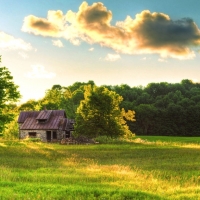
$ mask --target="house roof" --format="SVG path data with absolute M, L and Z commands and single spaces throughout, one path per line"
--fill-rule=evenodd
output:
M 72 129 L 70 125 L 71 124 L 68 124 L 69 119 L 66 118 L 66 114 L 64 110 L 44 110 L 42 111 L 25 111 L 21 112 L 18 119 L 18 123 L 20 123 L 21 124 L 20 129 L 23 130 L 56 130 L 60 129 L 63 130 L 67 130 Z
M 25 120 L 30 117 L 35 117 L 36 118 L 40 112 L 41 111 L 24 111 L 20 112 L 20 114 L 18 118 L 18 123 L 24 123 Z
M 52 111 L 53 110 L 42 110 L 39 114 L 36 119 L 39 120 L 45 120 L 49 119 L 50 115 L 51 117 Z

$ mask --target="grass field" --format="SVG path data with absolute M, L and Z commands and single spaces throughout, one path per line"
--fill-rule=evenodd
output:
M 83 200 L 87 199 L 116 200 L 140 199 L 143 200 L 148 199 L 152 200 L 163 199 L 187 199 L 196 200 L 200 199 L 200 138 L 172 137 L 146 137 L 136 137 L 132 142 L 124 142 L 120 144 L 73 145 L 47 144 L 43 143 L 11 141 L 0 140 L 0 199 L 43 199 L 48 200 L 52 199 Z

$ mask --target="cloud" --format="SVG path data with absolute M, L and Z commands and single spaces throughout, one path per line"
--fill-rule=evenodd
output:
M 102 46 L 105 46 L 114 49 L 117 53 L 134 54 L 145 54 L 158 53 L 162 58 L 171 57 L 181 59 L 192 59 L 195 55 L 193 48 L 194 47 L 200 46 L 200 30 L 192 19 L 186 18 L 174 21 L 166 14 L 156 12 L 152 13 L 148 10 L 145 10 L 140 13 L 136 14 L 135 18 L 129 17 L 128 15 L 124 21 L 118 21 L 115 25 L 111 25 L 112 16 L 112 12 L 108 10 L 101 2 L 93 3 L 90 7 L 87 2 L 83 2 L 80 6 L 78 12 L 69 11 L 64 15 L 62 11 L 48 11 L 47 19 L 37 17 L 32 15 L 25 17 L 22 29 L 23 31 L 39 35 L 54 37 L 62 37 L 76 45 L 79 45 L 81 41 L 89 42 L 89 44 L 98 43 Z
M 94 48 L 90 48 L 89 51 L 94 51 Z
M 62 11 L 48 11 L 47 18 L 48 19 L 43 18 L 35 17 L 37 16 L 30 15 L 24 18 L 24 22 L 22 27 L 22 31 L 32 33 L 36 35 L 48 36 L 55 37 L 60 37 L 63 29 L 64 27 L 64 18 Z
M 30 43 L 27 43 L 21 39 L 17 38 L 15 38 L 12 36 L 3 32 L 0 32 L 0 49 L 9 50 L 22 50 L 27 51 L 32 50 L 32 47 Z
M 47 78 L 45 79 L 50 79 L 55 77 L 56 75 L 56 74 L 52 72 L 48 72 L 46 71 L 44 66 L 40 65 L 32 65 L 34 66 L 30 66 L 32 67 L 32 71 L 30 72 L 28 72 L 24 75 L 28 78 L 44 79 Z
M 105 59 L 105 60 L 109 61 L 113 61 L 111 62 L 119 60 L 121 58 L 119 54 L 107 54 L 106 58 Z
M 59 40 L 52 40 L 54 46 L 61 47 L 59 48 L 64 47 L 63 43 Z

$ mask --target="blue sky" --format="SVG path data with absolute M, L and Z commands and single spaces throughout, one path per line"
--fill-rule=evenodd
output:
M 133 87 L 141 85 L 145 86 L 149 83 L 154 82 L 179 82 L 183 79 L 190 79 L 196 82 L 200 82 L 200 25 L 199 10 L 200 4 L 199 0 L 172 0 L 165 1 L 155 0 L 120 0 L 114 1 L 106 0 L 102 1 L 58 0 L 36 0 L 32 1 L 22 0 L 15 1 L 11 0 L 0 0 L 0 55 L 2 55 L 2 66 L 8 67 L 12 74 L 15 82 L 18 86 L 23 97 L 22 102 L 31 99 L 37 99 L 43 97 L 46 90 L 51 88 L 55 84 L 66 86 L 70 85 L 77 81 L 82 82 L 86 82 L 92 79 L 98 85 L 114 85 L 127 84 Z

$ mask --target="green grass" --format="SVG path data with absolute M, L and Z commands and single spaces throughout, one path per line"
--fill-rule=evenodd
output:
M 0 199 L 57 199 L 82 200 L 93 199 L 106 200 L 151 199 L 189 199 L 196 200 L 200 199 L 200 138 L 150 137 L 136 137 L 133 141 L 120 144 L 77 145 L 69 145 L 49 144 L 33 142 L 24 142 L 0 140 Z
M 144 140 L 147 140 L 151 142 L 158 142 L 158 141 L 170 143 L 178 143 L 178 145 L 183 144 L 190 144 L 188 143 L 196 144 L 200 144 L 200 137 L 176 137 L 170 136 L 172 137 L 166 136 L 139 136 L 135 138 L 140 138 Z

